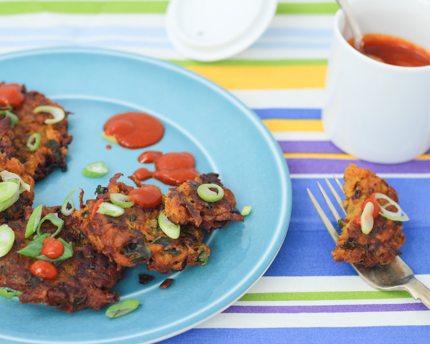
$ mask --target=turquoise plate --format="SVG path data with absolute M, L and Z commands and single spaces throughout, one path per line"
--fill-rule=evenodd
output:
M 168 276 L 149 271 L 156 279 L 145 286 L 138 283 L 138 274 L 148 272 L 143 265 L 127 269 L 123 280 L 115 286 L 123 300 L 130 298 L 142 300 L 138 310 L 122 318 L 108 319 L 104 313 L 107 307 L 98 312 L 88 309 L 70 314 L 42 305 L 21 305 L 17 298 L 0 300 L 0 343 L 112 343 L 137 343 L 165 339 L 193 327 L 225 309 L 244 294 L 263 274 L 274 259 L 284 240 L 290 219 L 292 196 L 288 169 L 278 145 L 256 115 L 229 93 L 206 79 L 175 65 L 140 56 L 118 52 L 83 48 L 59 48 L 28 51 L 4 55 L 0 58 L 1 77 L 5 82 L 25 84 L 28 90 L 37 90 L 60 104 L 74 114 L 69 116 L 69 131 L 74 140 L 69 147 L 68 172 L 56 171 L 35 186 L 36 197 L 34 205 L 61 205 L 72 188 L 81 187 L 85 190 L 85 199 L 93 197 L 97 184 L 106 185 L 113 173 L 122 172 L 126 177 L 142 166 L 136 159 L 144 150 L 128 150 L 114 144 L 111 150 L 106 149 L 107 142 L 100 135 L 104 122 L 114 114 L 130 111 L 144 111 L 160 119 L 166 127 L 164 138 L 150 149 L 165 152 L 191 152 L 196 158 L 198 172 L 218 172 L 223 183 L 235 193 L 238 210 L 252 204 L 253 210 L 244 223 L 232 223 L 204 239 L 212 251 L 206 267 L 194 266 Z M 90 162 L 105 161 L 111 172 L 103 178 L 93 179 L 81 177 L 81 171 Z M 169 289 L 158 289 L 159 285 L 167 276 L 175 281 Z M 168 187 L 151 180 L 158 185 L 167 193 Z M 124 177 L 128 185 L 133 183 Z

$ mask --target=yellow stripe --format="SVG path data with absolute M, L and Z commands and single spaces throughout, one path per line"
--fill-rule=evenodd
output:
M 416 160 L 430 160 L 430 154 L 424 154 L 416 158 Z
M 288 159 L 289 158 L 301 158 L 306 159 L 310 158 L 321 159 L 330 159 L 349 160 L 359 160 L 359 159 L 353 156 L 346 154 L 340 154 L 320 153 L 284 153 L 284 157 Z
M 203 76 L 223 87 L 227 89 L 283 89 L 318 88 L 324 88 L 325 83 L 326 65 L 309 65 L 307 66 L 187 66 L 186 68 Z
M 294 120 L 272 119 L 267 119 L 262 121 L 271 132 L 295 132 L 297 131 L 302 132 L 324 132 L 321 120 Z

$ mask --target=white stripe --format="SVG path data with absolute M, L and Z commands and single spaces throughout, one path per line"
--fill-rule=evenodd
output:
M 311 28 L 332 29 L 334 24 L 334 15 L 330 14 L 309 15 L 309 14 L 287 14 L 283 15 L 275 15 L 269 27 L 288 27 L 307 28 Z
M 333 0 L 278 0 L 278 3 L 298 3 L 302 4 L 311 3 L 334 3 L 337 1 Z
M 308 292 L 357 291 L 373 291 L 377 290 L 365 283 L 359 276 L 322 276 L 286 277 L 267 277 L 263 276 L 247 293 L 261 293 L 284 292 Z M 430 286 L 430 274 L 423 275 L 416 275 L 416 277 L 426 285 Z
M 198 326 L 197 328 L 287 328 L 326 327 L 338 327 L 397 326 L 411 326 L 430 325 L 430 311 L 405 311 L 403 312 L 368 312 L 334 313 L 306 313 L 284 314 L 250 314 L 222 313 L 208 321 Z
M 326 133 L 322 132 L 272 132 L 273 137 L 278 141 L 329 141 L 328 137 L 327 137 Z
M 403 174 L 399 173 L 383 173 L 379 174 L 378 172 L 378 176 L 385 179 L 393 179 L 397 178 L 412 179 L 426 179 L 430 178 L 430 174 L 428 173 L 421 173 L 423 174 L 415 173 L 416 174 L 411 173 L 407 173 Z M 318 179 L 331 178 L 335 176 L 339 178 L 343 178 L 343 174 L 290 174 L 290 177 L 294 179 Z
M 132 37 L 120 35 L 95 35 L 79 37 L 73 37 L 60 35 L 56 35 L 53 29 L 53 33 L 48 35 L 32 36 L 8 37 L 0 36 L 0 40 L 5 46 L 9 42 L 29 41 L 30 40 L 34 41 L 41 40 L 62 40 L 71 42 L 75 43 L 84 42 L 99 41 L 120 40 L 126 42 L 152 42 L 171 43 L 166 36 L 165 38 L 159 37 L 150 37 L 146 36 L 140 37 Z
M 234 56 L 232 59 L 261 60 L 324 60 L 328 59 L 329 53 L 328 49 L 306 49 L 301 50 L 291 49 L 256 49 L 251 47 L 251 48 L 244 51 Z
M 308 108 L 320 109 L 324 103 L 324 96 L 325 92 L 324 89 L 303 89 L 281 90 L 276 90 L 269 89 L 265 90 L 234 90 L 230 92 L 249 107 L 252 108 Z

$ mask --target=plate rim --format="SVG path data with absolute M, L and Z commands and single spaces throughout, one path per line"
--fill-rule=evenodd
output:
M 178 325 L 178 321 L 169 327 L 164 327 L 157 331 L 161 334 L 155 339 L 146 339 L 147 342 L 156 342 L 167 339 L 189 330 L 208 320 L 221 312 L 242 297 L 260 279 L 270 266 L 281 248 L 286 237 L 291 219 L 292 203 L 292 192 L 291 179 L 288 167 L 279 145 L 257 115 L 229 91 L 200 75 L 170 62 L 138 54 L 108 49 L 85 47 L 71 47 L 59 47 L 32 49 L 8 53 L 0 55 L 0 63 L 6 60 L 37 55 L 62 54 L 73 53 L 71 54 L 104 55 L 135 60 L 145 63 L 153 64 L 180 74 L 208 87 L 237 107 L 252 123 L 261 134 L 269 146 L 275 160 L 277 170 L 283 183 L 280 187 L 282 191 L 282 203 L 284 211 L 279 217 L 274 237 L 259 260 L 257 265 L 251 268 L 241 281 L 215 302 L 197 313 L 192 314 L 182 320 L 187 322 L 191 319 L 195 319 L 191 325 L 187 325 L 178 330 L 171 330 Z M 136 334 L 109 340 L 97 341 L 97 343 L 128 342 L 133 339 L 142 341 L 149 334 L 135 333 Z M 29 341 L 24 338 L 13 342 L 40 343 L 46 343 L 37 341 Z M 4 336 L 0 334 L 0 338 L 11 340 L 10 336 Z M 67 341 L 68 344 L 84 342 L 80 341 Z

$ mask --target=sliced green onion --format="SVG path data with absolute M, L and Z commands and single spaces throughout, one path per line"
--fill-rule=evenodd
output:
M 8 110 L 3 110 L 5 111 L 0 111 L 0 115 L 7 117 L 9 117 L 11 119 L 11 123 L 10 127 L 13 129 L 14 127 L 18 122 L 19 121 L 17 116 Z
M 36 151 L 40 144 L 41 140 L 41 135 L 38 133 L 33 133 L 29 138 L 27 142 L 27 146 L 29 149 L 29 150 L 33 152 Z
M 368 202 L 365 207 L 361 216 L 361 229 L 363 233 L 367 235 L 368 234 L 372 231 L 374 223 L 373 213 L 374 209 L 374 206 L 372 202 Z
M 159 225 L 162 230 L 169 238 L 174 239 L 175 239 L 179 238 L 180 234 L 180 225 L 177 225 L 171 222 L 164 213 L 161 212 L 159 215 L 158 220 Z
M 1 226 L 0 227 L 0 257 L 2 257 L 6 255 L 11 249 L 14 243 L 15 239 L 15 235 L 14 231 L 7 225 L 5 224 Z
M 31 241 L 27 242 L 27 246 L 17 252 L 17 253 L 30 257 L 35 258 L 40 255 L 40 252 L 43 246 L 43 241 L 50 236 L 46 233 L 40 236 L 36 235 L 35 235 Z
M 114 204 L 123 208 L 128 208 L 134 205 L 134 201 L 133 203 L 128 196 L 120 193 L 111 193 L 110 195 L 110 199 L 112 202 Z
M 105 140 L 107 140 L 109 142 L 116 144 L 118 144 L 118 142 L 116 138 L 117 137 L 107 135 L 105 132 L 101 132 L 101 134 Z
M 17 184 L 13 182 L 1 182 L 0 185 L 0 212 L 4 211 L 5 210 L 15 203 L 19 198 L 19 188 Z
M 137 309 L 139 305 L 140 301 L 141 300 L 136 300 L 130 299 L 125 301 L 118 304 L 113 305 L 108 308 L 106 312 L 106 316 L 110 318 L 117 318 L 121 316 L 125 315 Z
M 384 206 L 381 206 L 381 210 L 380 215 L 394 221 L 399 221 L 403 222 L 409 220 L 409 218 L 405 212 L 400 208 L 399 204 L 387 196 L 381 193 L 375 193 L 375 199 L 377 199 L 381 198 L 386 200 L 390 203 Z M 396 207 L 397 208 L 397 212 L 388 211 L 386 208 L 388 205 L 392 205 Z
M 38 106 L 40 107 L 36 107 L 33 111 L 34 113 L 45 112 L 50 113 L 54 118 L 47 119 L 45 120 L 45 124 L 52 124 L 57 123 L 61 121 L 65 118 L 65 114 L 64 110 L 58 107 L 50 106 Z
M 57 231 L 53 234 L 52 233 L 51 237 L 54 237 L 59 234 L 61 230 L 64 225 L 64 221 L 58 217 L 58 214 L 54 213 L 49 213 L 41 220 L 37 228 L 37 234 L 40 238 L 41 234 L 40 232 L 41 230 L 41 225 L 42 225 L 44 221 L 48 220 L 53 224 L 58 227 Z
M 200 197 L 201 198 L 205 201 L 210 202 L 215 202 L 219 200 L 224 196 L 224 192 L 223 188 L 216 184 L 203 184 L 198 187 L 197 192 Z M 210 190 L 210 188 L 215 188 L 219 191 L 217 192 L 213 192 L 215 191 Z
M 5 298 L 8 299 L 9 299 L 15 296 L 23 294 L 22 293 L 22 292 L 14 290 L 10 288 L 6 287 L 0 287 L 0 296 Z
M 25 238 L 27 238 L 37 231 L 37 229 L 40 222 L 42 212 L 43 208 L 43 204 L 42 204 L 38 206 L 38 207 L 34 209 L 31 215 L 27 224 L 26 229 Z
M 253 206 L 245 206 L 241 212 L 242 217 L 243 216 L 246 216 L 250 214 L 252 207 Z
M 108 215 L 114 217 L 118 217 L 125 213 L 123 208 L 113 204 L 105 202 L 104 202 L 102 203 L 101 203 L 97 211 L 97 213 Z
M 20 189 L 19 192 L 21 193 L 24 191 L 29 191 L 30 193 L 31 187 L 31 186 L 23 181 L 20 177 L 20 176 L 14 173 L 12 173 L 6 170 L 0 172 L 0 177 L 2 178 L 3 182 L 5 182 L 11 179 L 19 179 L 20 183 L 19 188 Z
M 92 178 L 96 178 L 101 177 L 108 173 L 109 172 L 109 168 L 105 167 L 105 163 L 103 162 L 97 162 L 87 165 L 85 168 L 82 172 L 82 175 L 86 177 Z
M 67 216 L 71 215 L 75 208 L 74 202 L 73 199 L 71 199 L 72 196 L 76 191 L 77 190 L 81 188 L 77 188 L 70 192 L 63 204 L 61 208 L 61 213 L 66 216 Z M 68 210 L 67 206 L 70 200 L 71 202 L 72 207 L 69 209 Z

